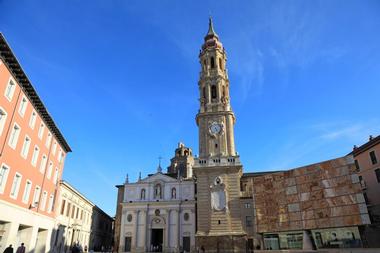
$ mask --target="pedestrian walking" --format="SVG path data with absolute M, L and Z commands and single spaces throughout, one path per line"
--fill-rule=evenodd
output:
M 24 243 L 21 243 L 21 246 L 18 247 L 16 253 L 25 253 L 25 248 Z
M 3 253 L 13 253 L 13 248 L 11 243 L 4 251 Z

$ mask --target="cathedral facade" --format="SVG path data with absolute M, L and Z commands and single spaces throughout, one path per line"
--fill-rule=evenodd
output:
M 148 175 L 145 179 L 140 177 L 137 182 L 131 182 L 127 179 L 122 189 L 121 220 L 119 246 L 119 251 L 124 252 L 180 252 L 184 251 L 189 252 L 195 250 L 195 242 L 194 238 L 196 218 L 195 209 L 194 184 L 191 170 L 193 161 L 191 149 L 186 148 L 181 142 L 177 148 L 167 173 L 163 173 L 160 164 L 155 174 Z
M 146 251 L 167 252 L 190 252 L 215 253 L 234 252 L 238 253 L 256 250 L 272 250 L 287 249 L 308 250 L 326 248 L 348 248 L 363 247 L 362 229 L 371 223 L 352 155 L 285 171 L 250 173 L 243 173 L 243 166 L 235 149 L 234 138 L 235 116 L 230 103 L 229 80 L 226 65 L 227 59 L 226 52 L 209 19 L 209 27 L 199 54 L 201 69 L 198 86 L 199 94 L 199 110 L 195 120 L 199 130 L 199 155 L 193 157 L 191 150 L 180 143 L 165 174 L 159 165 L 156 173 L 132 183 L 127 181 L 119 187 L 118 205 L 115 226 L 115 246 L 119 252 L 142 252 Z

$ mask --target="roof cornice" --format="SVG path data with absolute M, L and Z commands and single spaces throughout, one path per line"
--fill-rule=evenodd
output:
M 0 31 L 0 58 L 4 63 L 12 74 L 37 111 L 44 121 L 51 132 L 56 138 L 65 151 L 67 153 L 72 151 L 70 147 L 63 136 L 50 115 L 37 93 L 21 66 L 2 33 Z
M 358 147 L 356 147 L 348 154 L 351 155 L 356 156 L 366 151 L 379 144 L 380 144 L 380 135 L 376 137 L 369 140 L 369 141 Z

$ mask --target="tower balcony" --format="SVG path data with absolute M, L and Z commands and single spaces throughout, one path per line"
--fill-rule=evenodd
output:
M 209 167 L 216 166 L 214 167 L 220 166 L 239 165 L 241 165 L 239 156 L 232 156 L 228 157 L 220 157 L 200 158 L 195 158 L 194 161 L 194 166 L 192 167 Z
M 208 69 L 204 71 L 200 71 L 199 76 L 200 74 L 200 79 L 203 79 L 217 76 L 221 76 L 226 78 L 227 80 L 228 78 L 228 73 L 227 69 L 224 69 L 217 68 L 213 69 Z

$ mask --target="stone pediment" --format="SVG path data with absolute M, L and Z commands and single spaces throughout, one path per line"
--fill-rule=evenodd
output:
M 160 172 L 158 172 L 145 178 L 140 181 L 140 183 L 149 183 L 158 181 L 167 182 L 177 182 L 177 180 L 176 179 L 166 175 Z

